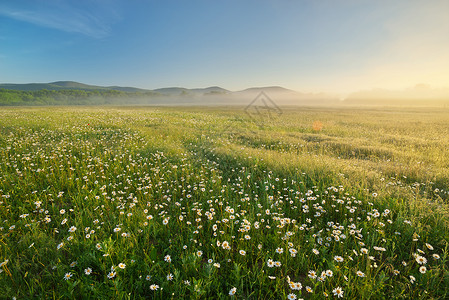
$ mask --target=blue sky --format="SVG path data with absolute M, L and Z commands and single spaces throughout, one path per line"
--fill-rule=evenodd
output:
M 355 90 L 375 88 L 406 88 L 422 82 L 436 87 L 449 86 L 449 1 L 433 0 L 429 1 L 399 0 L 394 1 L 334 0 L 257 0 L 196 1 L 92 0 L 63 1 L 59 0 L 0 0 L 0 83 L 48 82 L 62 80 L 71 80 L 91 84 L 133 86 L 149 89 L 172 86 L 181 86 L 189 88 L 217 85 L 234 91 L 253 86 L 280 85 L 294 90 L 310 92 L 336 92 L 343 93 Z

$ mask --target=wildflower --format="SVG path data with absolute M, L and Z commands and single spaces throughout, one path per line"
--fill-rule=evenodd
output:
M 361 277 L 365 277 L 365 274 L 363 272 L 359 271 L 356 272 L 357 276 Z
M 71 226 L 68 231 L 68 232 L 72 233 L 76 231 L 77 228 L 75 226 Z
M 166 255 L 164 258 L 165 261 L 169 263 L 171 262 L 171 258 L 170 255 Z
M 416 278 L 415 277 L 410 275 L 409 278 L 410 278 L 410 282 L 413 284 L 416 280 Z
M 73 275 L 69 272 L 65 274 L 64 277 L 65 280 L 69 280 L 72 276 Z
M 282 249 L 284 248 L 277 248 L 276 251 L 278 254 L 282 254 L 284 250 Z
M 433 258 L 437 260 L 441 258 L 440 257 L 438 254 L 433 254 L 433 256 L 432 254 Z
M 100 244 L 98 242 L 96 245 L 96 249 L 99 250 L 102 248 Z
M 125 269 L 126 268 L 126 264 L 122 263 L 119 263 L 118 266 L 120 269 Z
M 190 286 L 190 281 L 189 280 L 185 280 L 184 283 L 185 284 L 189 286 Z
M 147 275 L 145 279 L 148 281 L 151 280 L 151 275 Z
M 289 284 L 291 289 L 294 290 L 301 290 L 302 288 L 302 284 L 299 282 L 290 282 Z
M 291 293 L 287 296 L 287 299 L 292 300 L 298 299 L 297 298 L 297 296 L 295 294 Z
M 244 250 L 239 250 L 239 254 L 243 256 L 247 255 L 246 254 L 246 251 Z
M 268 259 L 267 264 L 267 266 L 271 268 L 274 267 L 274 261 L 272 259 Z
M 308 273 L 308 277 L 312 279 L 315 279 L 317 276 L 316 271 L 312 270 L 311 269 Z
M 328 270 L 325 272 L 326 276 L 331 277 L 333 276 L 333 272 L 330 270 Z
M 229 246 L 229 242 L 225 241 L 223 241 L 222 246 L 223 250 L 224 249 L 230 250 L 232 248 Z
M 320 254 L 319 253 L 319 251 L 318 250 L 314 248 L 313 250 L 312 248 L 312 252 L 316 255 Z
M 337 262 L 343 262 L 344 258 L 343 260 L 343 257 L 339 256 L 334 256 L 334 260 Z
M 73 261 L 70 265 L 71 268 L 75 267 L 77 265 L 77 261 Z
M 172 273 L 171 273 L 169 274 L 168 274 L 166 278 L 167 278 L 168 282 L 169 281 L 173 280 L 174 277 Z
M 159 286 L 155 284 L 152 284 L 150 287 L 151 290 L 155 290 L 159 289 Z
M 365 248 L 361 248 L 362 255 L 363 254 L 368 254 L 368 249 Z
M 419 272 L 423 274 L 426 273 L 427 270 L 425 266 L 421 266 L 419 269 Z
M 305 288 L 308 293 L 313 293 L 313 289 L 309 286 L 306 286 Z
M 116 276 L 116 272 L 112 271 L 108 273 L 107 277 L 110 279 L 114 278 Z
M 343 297 L 343 295 L 344 291 L 339 287 L 338 287 L 334 289 L 333 290 L 334 296 L 337 296 L 339 298 Z
M 216 267 L 216 268 L 220 268 L 220 263 L 215 263 L 212 265 Z
M 427 263 L 427 259 L 425 257 L 417 255 L 416 258 L 415 258 L 418 263 L 418 264 L 422 265 Z
M 234 295 L 235 295 L 237 289 L 234 287 L 229 291 L 229 295 L 233 296 Z
M 200 257 L 202 256 L 203 252 L 200 250 L 196 252 L 197 256 Z
M 434 250 L 433 246 L 428 243 L 425 244 L 428 249 L 430 250 Z
M 167 219 L 166 217 L 163 221 L 163 225 L 167 225 L 169 221 L 168 217 Z
M 57 245 L 57 250 L 58 250 L 63 247 L 64 243 L 62 241 L 61 243 Z
M 88 268 L 84 270 L 84 272 L 86 275 L 90 275 L 92 272 L 92 270 L 89 266 Z
M 282 264 L 280 263 L 282 262 L 276 261 L 274 263 L 276 267 L 281 267 Z
M 122 229 L 120 227 L 116 227 L 116 229 L 115 227 L 113 231 L 116 233 L 120 231 Z
M 292 248 L 290 248 L 289 251 L 292 257 L 295 257 L 298 251 L 296 249 Z

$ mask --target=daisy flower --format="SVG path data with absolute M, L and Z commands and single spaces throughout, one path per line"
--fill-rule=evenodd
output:
M 337 296 L 339 298 L 343 297 L 343 295 L 344 291 L 340 288 L 342 287 L 338 287 L 334 289 L 333 290 L 334 296 Z
M 416 257 L 416 262 L 417 260 L 418 264 L 422 265 L 427 263 L 427 259 L 425 257 L 418 255 Z
M 89 267 L 85 269 L 84 272 L 86 275 L 90 275 L 92 273 L 92 269 Z
M 343 257 L 339 256 L 334 256 L 334 260 L 337 262 L 343 262 L 344 261 Z
M 295 294 L 291 293 L 289 295 L 288 293 L 287 299 L 292 300 L 298 299 L 297 298 L 297 296 Z
M 108 273 L 107 277 L 110 279 L 114 278 L 116 276 L 116 272 L 112 271 Z
M 64 277 L 65 280 L 69 280 L 72 276 L 73 275 L 69 272 L 65 274 Z
M 235 295 L 237 290 L 236 287 L 234 287 L 232 288 L 231 289 L 229 292 L 229 295 L 233 296 L 234 295 Z

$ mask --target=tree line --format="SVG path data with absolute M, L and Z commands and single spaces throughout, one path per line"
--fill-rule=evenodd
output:
M 62 105 L 103 105 L 121 103 L 128 101 L 133 102 L 132 100 L 147 97 L 160 96 L 160 94 L 153 92 L 129 92 L 114 90 L 74 90 L 70 89 L 58 90 L 49 90 L 25 91 L 4 89 L 0 89 L 0 106 L 23 106 Z

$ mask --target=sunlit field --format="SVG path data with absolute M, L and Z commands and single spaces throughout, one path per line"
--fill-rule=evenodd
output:
M 81 299 L 223 299 L 321 299 L 325 298 L 372 299 L 447 299 L 449 295 L 448 249 L 449 231 L 449 109 L 359 108 L 283 108 L 282 114 L 249 115 L 241 108 L 99 108 L 61 107 L 52 108 L 1 108 L 0 116 L 0 297 L 10 299 Z

